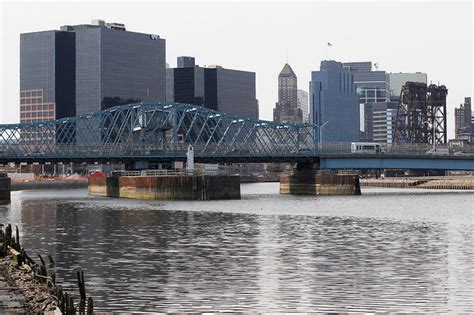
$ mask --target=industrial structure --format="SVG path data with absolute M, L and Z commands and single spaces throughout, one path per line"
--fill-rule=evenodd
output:
M 447 143 L 446 99 L 448 91 L 444 85 L 439 86 L 432 84 L 428 86 L 423 83 L 411 82 L 407 82 L 401 89 L 400 101 L 397 113 L 396 126 L 393 136 L 393 142 L 396 144 L 417 144 L 421 143 L 437 145 Z

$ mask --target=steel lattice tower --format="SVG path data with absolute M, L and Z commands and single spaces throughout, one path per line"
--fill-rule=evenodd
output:
M 393 143 L 398 144 L 434 143 L 439 144 L 447 143 L 446 112 L 446 104 L 447 88 L 443 85 L 439 86 L 432 84 L 428 86 L 424 83 L 408 82 L 401 88 L 400 101 L 398 108 L 396 123 L 393 138 Z

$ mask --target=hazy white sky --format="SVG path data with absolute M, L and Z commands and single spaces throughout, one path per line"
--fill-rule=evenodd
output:
M 333 2 L 193 2 L 80 2 L 2 2 L 1 7 L 1 70 L 0 123 L 19 122 L 18 104 L 19 100 L 19 33 L 56 29 L 65 24 L 83 24 L 95 19 L 124 23 L 128 30 L 156 34 L 166 39 L 167 61 L 172 67 L 176 66 L 176 57 L 182 55 L 195 56 L 199 65 L 219 64 L 225 67 L 253 71 L 257 73 L 257 97 L 260 102 L 260 116 L 264 119 L 272 119 L 272 111 L 277 100 L 277 77 L 287 58 L 298 77 L 298 87 L 307 91 L 311 71 L 319 69 L 320 61 L 328 58 L 340 61 L 371 61 L 379 63 L 379 69 L 391 72 L 427 72 L 429 82 L 445 84 L 448 88 L 448 120 L 449 136 L 453 136 L 454 120 L 454 107 L 459 105 L 466 96 L 472 96 L 473 38 L 473 2 L 406 2 Z M 329 49 L 326 42 L 330 42 L 334 45 Z

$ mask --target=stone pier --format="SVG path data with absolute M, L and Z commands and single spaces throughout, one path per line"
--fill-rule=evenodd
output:
M 155 176 L 151 175 L 139 176 L 116 176 L 90 177 L 88 180 L 88 191 L 90 195 L 109 197 L 154 200 L 207 200 L 230 199 L 240 199 L 240 185 L 239 176 L 229 175 L 202 175 L 172 174 Z
M 360 195 L 361 193 L 359 179 L 358 175 L 318 175 L 316 170 L 306 165 L 297 165 L 297 166 L 290 175 L 282 175 L 280 178 L 280 193 L 283 194 L 308 195 Z
M 0 173 L 0 202 L 3 201 L 9 201 L 11 197 L 11 182 L 6 173 Z

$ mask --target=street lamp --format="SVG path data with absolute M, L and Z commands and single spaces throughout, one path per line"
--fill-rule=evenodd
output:
M 319 149 L 321 153 L 322 145 L 322 131 L 325 126 L 330 122 L 328 121 L 327 121 L 323 123 L 319 125 L 318 124 L 319 132 Z

